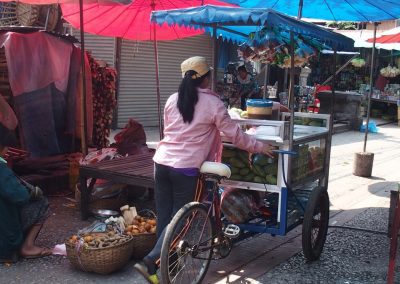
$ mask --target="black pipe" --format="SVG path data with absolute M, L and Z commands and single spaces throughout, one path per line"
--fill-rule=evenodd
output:
M 375 59 L 375 55 L 376 37 L 377 27 L 379 23 L 375 22 L 374 23 L 374 36 L 373 41 L 372 56 L 371 60 L 370 79 L 370 91 L 368 96 L 367 113 L 366 127 L 364 141 L 363 152 L 366 152 L 366 145 L 368 137 L 368 128 L 370 116 L 371 101 L 371 97 L 373 92 L 373 76 Z
M 359 231 L 370 233 L 378 234 L 383 235 L 387 235 L 387 232 L 373 230 L 361 228 L 355 227 L 335 225 L 331 225 L 327 227 L 330 228 L 346 229 L 350 230 Z

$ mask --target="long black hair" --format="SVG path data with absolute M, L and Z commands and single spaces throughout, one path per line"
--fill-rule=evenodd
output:
M 192 70 L 186 72 L 179 86 L 178 93 L 178 97 L 177 106 L 182 117 L 184 122 L 189 124 L 193 121 L 195 106 L 198 101 L 198 94 L 197 87 L 199 87 L 204 80 L 206 78 L 210 75 L 210 71 L 200 77 L 193 79 L 193 76 L 198 76 L 198 73 Z

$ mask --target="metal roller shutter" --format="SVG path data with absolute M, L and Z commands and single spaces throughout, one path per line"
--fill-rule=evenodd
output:
M 153 42 L 140 42 L 123 40 L 122 44 L 121 55 L 120 86 L 118 104 L 118 127 L 122 129 L 130 117 L 137 120 L 145 126 L 158 126 L 156 87 Z M 160 86 L 162 110 L 167 99 L 172 93 L 176 92 L 181 79 L 180 63 L 187 58 L 196 55 L 205 56 L 210 64 L 212 63 L 212 41 L 209 36 L 203 35 L 195 37 L 179 40 L 172 41 L 158 42 L 160 77 Z
M 85 33 L 85 50 L 90 51 L 94 58 L 98 60 L 102 60 L 106 62 L 109 66 L 114 67 L 115 65 L 115 38 L 111 37 L 107 37 L 96 35 Z M 80 31 L 76 29 L 72 28 L 70 33 L 75 36 L 80 41 Z

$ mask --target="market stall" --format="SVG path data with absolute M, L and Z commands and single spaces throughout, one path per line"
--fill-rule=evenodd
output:
M 376 39 L 376 43 L 383 47 L 388 46 L 394 49 L 396 48 L 398 52 L 391 50 L 390 60 L 387 66 L 380 68 L 377 82 L 375 87 L 378 88 L 371 94 L 372 107 L 375 107 L 371 110 L 372 116 L 380 116 L 389 120 L 396 120 L 396 104 L 397 106 L 397 120 L 400 121 L 400 113 L 399 109 L 400 103 L 400 55 L 398 43 L 400 42 L 400 28 L 396 28 L 388 31 Z M 374 38 L 367 40 L 370 42 L 374 42 Z
M 175 24 L 204 29 L 212 35 L 235 41 L 247 41 L 247 45 L 242 46 L 243 55 L 249 60 L 260 60 L 290 67 L 291 79 L 289 98 L 290 113 L 282 113 L 279 120 L 271 120 L 272 105 L 265 101 L 258 103 L 247 102 L 247 112 L 238 111 L 237 123 L 250 135 L 254 135 L 258 140 L 274 145 L 278 148 L 276 157 L 272 158 L 259 154 L 251 154 L 234 147 L 229 140 L 223 137 L 224 145 L 221 162 L 228 165 L 232 174 L 229 178 L 222 181 L 223 193 L 221 209 L 225 217 L 225 237 L 232 238 L 240 237 L 240 233 L 267 233 L 275 235 L 284 235 L 299 224 L 303 223 L 303 250 L 307 260 L 315 260 L 319 258 L 325 241 L 329 216 L 329 198 L 327 193 L 332 126 L 331 113 L 327 115 L 294 112 L 294 68 L 305 64 L 308 57 L 314 55 L 319 46 L 326 48 L 332 47 L 335 53 L 337 49 L 351 49 L 353 45 L 352 40 L 305 22 L 299 21 L 268 9 L 247 9 L 204 6 L 196 8 L 153 12 L 151 20 L 159 24 L 167 23 L 171 25 Z M 259 197 L 256 213 L 245 205 L 255 195 Z M 255 45 L 254 39 L 264 40 L 265 44 Z M 190 240 L 180 240 L 186 247 L 190 247 Z M 172 222 L 178 224 L 178 213 Z M 190 205 L 184 211 L 190 215 Z M 165 240 L 174 239 L 166 236 Z M 161 258 L 162 266 L 163 260 L 163 252 Z

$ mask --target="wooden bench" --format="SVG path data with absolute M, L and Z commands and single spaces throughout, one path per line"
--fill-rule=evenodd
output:
M 107 161 L 102 161 L 92 165 L 80 166 L 80 178 L 79 176 L 81 193 L 81 216 L 84 221 L 89 217 L 89 198 L 94 186 L 96 179 L 102 179 L 112 181 L 112 182 L 144 187 L 154 190 L 154 179 L 153 175 L 154 169 L 154 163 L 152 159 L 155 151 L 150 151 L 143 154 L 139 154 Z M 91 179 L 90 185 L 87 186 L 88 179 Z

